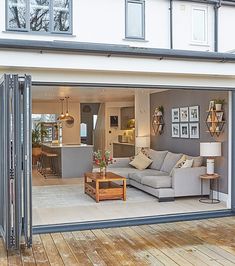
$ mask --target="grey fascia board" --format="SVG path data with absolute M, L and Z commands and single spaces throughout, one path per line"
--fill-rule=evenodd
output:
M 168 49 L 150 48 L 134 47 L 126 45 L 105 44 L 97 43 L 72 42 L 54 41 L 38 41 L 26 40 L 4 39 L 0 39 L 0 49 L 13 50 L 35 50 L 41 52 L 45 51 L 58 52 L 72 53 L 85 54 L 97 54 L 110 56 L 114 55 L 118 56 L 141 57 L 155 58 L 164 59 L 174 59 L 193 60 L 210 61 L 231 62 L 235 62 L 235 54 L 195 51 L 186 50 Z

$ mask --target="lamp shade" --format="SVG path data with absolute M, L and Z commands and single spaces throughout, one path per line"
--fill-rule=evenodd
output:
M 214 157 L 221 156 L 221 143 L 219 142 L 203 142 L 205 143 L 200 143 L 200 155 L 206 157 Z
M 148 136 L 140 136 L 136 137 L 136 147 L 142 148 L 146 148 L 150 146 L 150 137 Z

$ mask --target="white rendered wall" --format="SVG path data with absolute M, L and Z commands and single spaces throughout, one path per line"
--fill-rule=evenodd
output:
M 5 23 L 5 0 L 0 0 L 0 38 L 25 39 L 33 40 L 56 41 L 70 41 L 115 44 L 128 45 L 137 47 L 170 48 L 170 31 L 169 20 L 170 16 L 169 5 L 169 0 L 145 0 L 145 19 L 146 39 L 143 41 L 135 41 L 125 40 L 125 0 L 73 0 L 73 35 L 64 35 L 54 34 L 46 35 L 34 33 L 20 33 L 6 32 Z M 210 5 L 194 3 L 186 1 L 173 1 L 173 48 L 178 49 L 208 51 L 213 51 L 214 47 L 214 6 Z M 219 10 L 219 44 L 220 51 L 226 51 L 235 49 L 235 36 L 233 33 L 233 26 L 235 22 L 235 7 L 228 7 L 222 6 Z M 208 9 L 208 43 L 204 45 L 196 45 L 192 41 L 192 6 L 205 7 Z

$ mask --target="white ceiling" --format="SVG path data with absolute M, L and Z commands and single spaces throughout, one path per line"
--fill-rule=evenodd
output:
M 90 88 L 86 87 L 73 87 L 51 86 L 32 86 L 32 95 L 33 101 L 50 101 L 52 102 L 57 101 L 61 98 L 68 96 L 70 97 L 70 101 L 89 102 L 89 103 L 94 102 L 105 102 L 134 101 L 134 97 L 135 89 L 117 88 L 98 88 L 94 87 Z M 157 90 L 148 90 L 150 93 L 162 91 L 164 90 Z

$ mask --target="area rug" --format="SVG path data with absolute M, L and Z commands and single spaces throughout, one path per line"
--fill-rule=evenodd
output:
M 32 191 L 33 199 L 33 208 L 43 208 L 60 207 L 83 206 L 85 205 L 88 206 L 96 205 L 97 203 L 89 196 L 84 193 L 84 189 L 83 185 L 65 185 L 43 186 L 34 186 Z M 158 199 L 150 195 L 132 187 L 127 187 L 127 203 L 152 202 Z M 102 201 L 98 204 L 103 205 L 113 204 L 114 200 L 110 200 L 106 201 Z M 123 204 L 123 200 L 115 200 L 115 204 Z

